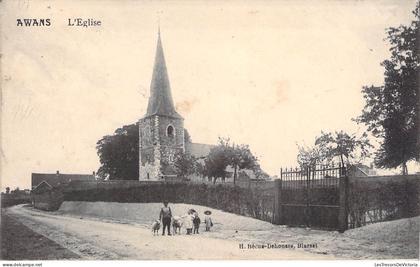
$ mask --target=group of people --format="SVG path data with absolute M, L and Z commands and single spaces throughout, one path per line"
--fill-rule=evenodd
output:
M 172 216 L 172 212 L 170 207 L 168 206 L 168 202 L 163 202 L 164 206 L 160 209 L 159 220 L 162 224 L 162 235 L 165 235 L 165 230 L 167 230 L 168 235 L 171 235 L 171 223 L 173 227 L 174 233 L 175 234 L 178 232 L 180 235 L 181 228 L 184 227 L 187 235 L 195 234 L 199 234 L 199 229 L 201 222 L 198 212 L 193 209 L 189 209 L 185 215 L 181 216 Z M 210 231 L 213 224 L 211 217 L 211 211 L 208 210 L 203 213 L 205 214 L 204 221 L 206 231 Z M 156 222 L 153 224 L 156 225 Z

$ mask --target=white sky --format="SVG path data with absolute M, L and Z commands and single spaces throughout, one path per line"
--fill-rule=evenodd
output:
M 157 17 L 160 17 L 162 40 L 174 99 L 194 142 L 216 143 L 218 136 L 230 137 L 235 142 L 249 144 L 265 170 L 272 175 L 276 175 L 281 167 L 296 165 L 297 143 L 312 144 L 315 136 L 322 131 L 345 130 L 351 132 L 362 131 L 351 119 L 359 115 L 364 104 L 361 93 L 362 85 L 383 84 L 383 68 L 379 65 L 389 54 L 385 41 L 385 28 L 407 23 L 413 19 L 411 12 L 415 6 L 415 1 L 399 1 L 233 1 L 226 3 L 219 1 L 206 2 L 180 1 L 155 2 L 147 1 L 5 1 L 1 2 L 2 100 L 2 150 L 1 187 L 29 188 L 31 172 L 91 173 L 99 167 L 95 144 L 103 136 L 111 133 L 120 126 L 136 122 L 145 113 L 157 38 Z M 16 27 L 16 18 L 52 18 L 52 27 Z M 68 18 L 100 19 L 103 26 L 95 28 L 73 28 L 66 26 Z

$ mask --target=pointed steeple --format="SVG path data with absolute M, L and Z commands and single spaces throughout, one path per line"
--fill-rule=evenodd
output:
M 158 34 L 157 47 L 156 52 L 153 72 L 152 79 L 150 87 L 150 94 L 147 111 L 145 117 L 156 115 L 161 115 L 173 117 L 178 118 L 182 118 L 176 111 L 174 105 L 171 93 L 171 89 L 164 56 L 161 40 L 160 29 L 159 25 Z

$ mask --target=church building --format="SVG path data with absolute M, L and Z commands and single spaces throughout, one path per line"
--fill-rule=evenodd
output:
M 175 109 L 172 97 L 170 85 L 163 49 L 159 30 L 158 36 L 156 52 L 152 77 L 150 88 L 150 93 L 146 115 L 139 120 L 139 180 L 160 180 L 169 177 L 176 177 L 175 171 L 173 164 L 175 155 L 179 152 L 185 152 L 184 131 L 184 119 Z
M 184 118 L 176 111 L 171 92 L 171 88 L 167 69 L 162 45 L 161 36 L 159 30 L 155 58 L 147 110 L 146 114 L 139 120 L 139 180 L 144 181 L 155 181 L 164 180 L 177 177 L 174 166 L 175 156 L 179 153 L 187 153 L 202 161 L 210 152 L 214 145 L 198 143 L 186 142 L 184 135 Z M 229 165 L 226 171 L 232 175 L 225 181 L 232 181 L 233 170 Z M 192 177 L 187 179 L 197 179 L 202 181 L 202 177 Z

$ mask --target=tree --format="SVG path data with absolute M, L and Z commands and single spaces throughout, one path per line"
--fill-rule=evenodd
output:
M 137 180 L 139 176 L 139 133 L 138 124 L 129 124 L 115 130 L 114 135 L 107 135 L 98 141 L 96 145 L 97 153 L 99 157 L 101 165 L 97 173 L 100 179 L 119 180 Z M 187 130 L 184 128 L 184 140 L 186 143 L 191 142 L 191 138 Z
M 316 137 L 315 146 L 325 150 L 325 158 L 328 160 L 332 160 L 338 156 L 342 165 L 349 164 L 353 164 L 366 158 L 369 154 L 369 150 L 372 146 L 369 141 L 366 133 L 363 133 L 361 137 L 358 137 L 354 134 L 350 135 L 341 130 L 340 132 L 335 132 L 334 134 L 321 132 L 321 136 L 317 138 Z
M 233 183 L 236 184 L 237 176 L 239 171 L 243 169 L 255 169 L 257 166 L 257 159 L 252 153 L 250 150 L 248 145 L 240 144 L 241 145 L 236 145 L 234 144 L 230 145 L 228 141 L 227 145 L 227 149 L 229 157 L 229 162 L 231 166 L 232 166 L 234 170 Z
M 226 168 L 229 164 L 229 155 L 226 150 L 226 148 L 221 145 L 220 145 L 213 147 L 210 151 L 207 157 L 205 158 L 204 163 L 203 174 L 207 177 L 212 178 L 214 183 L 215 183 L 218 178 L 225 179 L 227 176 Z
M 10 187 L 6 187 L 6 194 L 9 194 L 10 192 Z
M 194 173 L 195 173 L 197 161 L 195 157 L 188 153 L 179 152 L 175 156 L 174 164 L 177 175 L 181 177 L 185 177 Z
M 15 189 L 11 191 L 11 194 L 18 194 L 20 192 L 20 188 L 18 187 L 15 188 Z
M 261 169 L 260 165 L 256 162 L 256 164 L 252 170 L 253 170 L 256 178 L 258 179 L 265 180 L 270 178 L 270 176 L 265 172 Z
M 420 160 L 420 130 L 419 126 L 420 122 L 420 86 L 419 82 L 420 64 L 420 36 L 419 32 L 420 16 L 420 2 L 418 2 L 414 11 L 415 19 L 409 26 L 402 25 L 396 28 L 392 27 L 386 30 L 388 36 L 386 39 L 390 44 L 391 57 L 380 64 L 385 68 L 383 86 L 367 86 L 363 87 L 362 91 L 365 101 L 365 105 L 360 116 L 355 120 L 359 123 L 362 123 L 366 125 L 371 133 L 381 141 L 380 147 L 375 154 L 375 165 L 382 168 L 392 168 L 401 167 L 403 174 L 408 174 L 407 162 L 411 160 Z
M 209 154 L 205 161 L 205 166 L 204 170 L 208 177 L 220 178 L 225 179 L 227 175 L 226 167 L 230 165 L 234 170 L 233 182 L 236 184 L 237 176 L 239 171 L 243 169 L 258 169 L 259 166 L 257 162 L 257 158 L 251 152 L 248 145 L 241 144 L 237 145 L 231 142 L 229 138 L 219 138 L 219 143 L 215 148 L 211 149 Z
M 206 178 L 212 179 L 208 176 L 208 172 L 206 168 L 205 162 L 204 160 L 202 161 L 197 160 L 196 162 L 195 171 L 196 174 L 203 178 L 208 177 Z
M 114 134 L 105 136 L 97 142 L 97 146 L 96 146 L 101 165 L 97 173 L 103 179 L 108 178 L 111 180 L 138 180 L 139 162 L 139 153 L 138 149 L 139 131 L 137 124 L 130 124 L 117 129 Z
M 314 167 L 318 164 L 322 164 L 325 162 L 327 155 L 326 157 L 327 152 L 325 147 L 315 146 L 310 147 L 298 145 L 298 150 L 297 161 L 300 167 L 303 169 L 308 166 L 313 167 Z
M 314 146 L 310 147 L 299 146 L 299 152 L 297 158 L 297 160 L 301 168 L 308 167 L 316 167 L 317 164 L 323 164 L 328 161 L 332 161 L 337 157 L 339 158 L 342 165 L 346 164 L 353 164 L 358 163 L 369 155 L 369 150 L 372 146 L 369 141 L 365 132 L 362 136 L 358 137 L 354 134 L 350 134 L 340 131 L 341 132 L 329 133 L 331 132 L 326 133 L 322 132 L 320 136 L 315 138 Z

